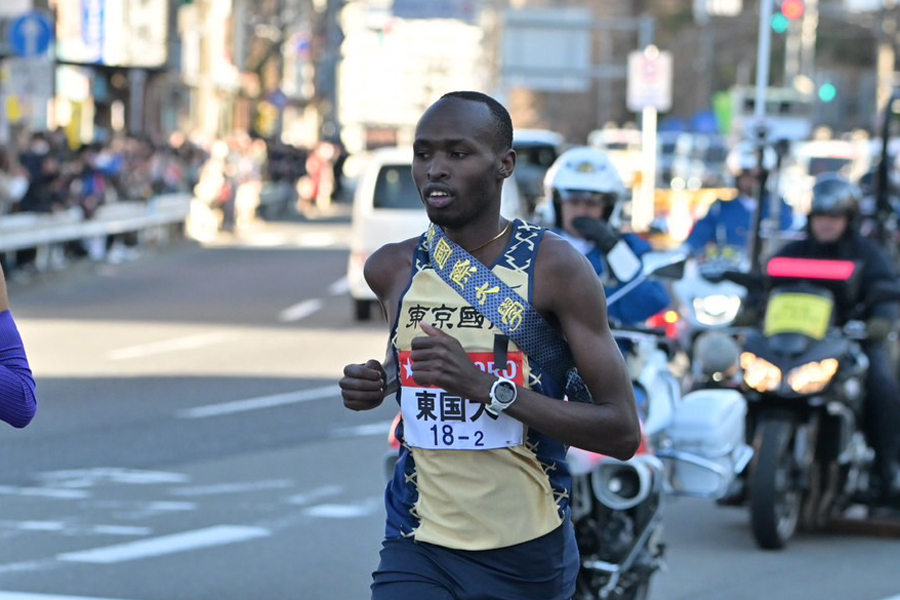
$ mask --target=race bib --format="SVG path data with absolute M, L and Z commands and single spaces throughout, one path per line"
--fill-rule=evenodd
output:
M 409 351 L 401 351 L 399 355 L 401 409 L 404 423 L 404 439 L 409 446 L 428 449 L 469 450 L 483 450 L 522 445 L 524 438 L 524 424 L 502 413 L 498 417 L 485 410 L 485 405 L 454 395 L 437 387 L 422 387 L 414 381 Z M 521 352 L 511 352 L 505 365 L 495 365 L 493 352 L 477 352 L 468 354 L 481 370 L 510 380 L 520 386 L 524 385 L 523 366 L 523 356 Z

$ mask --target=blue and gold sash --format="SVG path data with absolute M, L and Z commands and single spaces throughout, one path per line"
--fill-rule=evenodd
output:
M 566 394 L 570 400 L 581 402 L 593 402 L 590 393 L 577 371 L 569 346 L 559 333 L 540 314 L 533 306 L 511 288 L 489 268 L 447 237 L 443 230 L 432 223 L 426 235 L 426 243 L 434 270 L 443 280 L 486 318 L 511 339 L 558 382 L 565 384 Z

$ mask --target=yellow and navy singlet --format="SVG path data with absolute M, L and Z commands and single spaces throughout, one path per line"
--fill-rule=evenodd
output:
M 431 266 L 424 234 L 416 248 L 410 282 L 400 301 L 390 343 L 401 384 L 396 396 L 404 415 L 395 433 L 401 442 L 399 461 L 386 491 L 387 539 L 408 538 L 458 550 L 487 550 L 507 547 L 539 538 L 558 528 L 568 517 L 571 480 L 565 458 L 566 446 L 503 414 L 495 418 L 484 410 L 484 406 L 435 388 L 419 388 L 412 378 L 408 358 L 412 338 L 425 335 L 419 323 L 426 322 L 456 337 L 478 366 L 547 396 L 562 399 L 565 391 L 509 340 L 508 355 L 495 364 L 495 336 L 502 333 L 438 275 Z M 491 270 L 522 297 L 531 303 L 535 257 L 545 230 L 517 219 L 508 245 Z

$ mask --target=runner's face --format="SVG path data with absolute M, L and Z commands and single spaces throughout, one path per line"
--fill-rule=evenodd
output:
M 462 227 L 483 214 L 490 215 L 499 210 L 502 181 L 512 170 L 515 155 L 510 151 L 500 154 L 495 150 L 496 130 L 488 107 L 478 102 L 455 98 L 445 98 L 432 105 L 421 118 L 416 129 L 412 170 L 414 180 L 431 221 L 443 227 L 456 228 Z

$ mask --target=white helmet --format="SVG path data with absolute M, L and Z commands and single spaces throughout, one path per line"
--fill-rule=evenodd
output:
M 582 146 L 567 150 L 558 157 L 547 171 L 544 180 L 545 191 L 549 196 L 554 191 L 561 191 L 565 190 L 594 192 L 614 195 L 621 197 L 625 195 L 625 187 L 615 167 L 605 152 L 597 148 Z
M 569 149 L 561 154 L 546 172 L 544 180 L 545 196 L 544 209 L 553 213 L 544 215 L 547 222 L 555 223 L 557 227 L 561 227 L 558 203 L 583 194 L 598 194 L 607 198 L 608 205 L 605 218 L 610 219 L 627 192 L 623 182 L 614 165 L 605 152 L 594 147 L 582 146 Z

